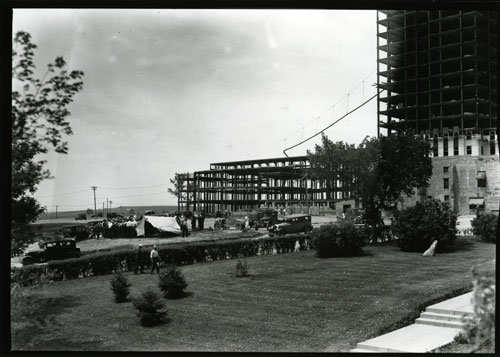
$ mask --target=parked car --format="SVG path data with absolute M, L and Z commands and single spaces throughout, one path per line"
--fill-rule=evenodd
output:
M 250 227 L 255 228 L 256 231 L 260 228 L 267 228 L 277 223 L 278 223 L 278 211 L 271 209 L 267 209 L 258 209 L 253 211 L 249 213 L 249 221 Z
M 87 239 L 90 237 L 91 233 L 88 224 L 83 224 L 81 225 L 75 225 L 67 226 L 63 227 L 63 234 L 64 238 L 75 238 L 77 242 L 78 241 L 82 240 Z
M 394 218 L 388 216 L 384 216 L 380 221 L 380 223 L 376 225 L 376 229 L 378 232 L 378 240 L 387 241 L 392 240 L 396 238 L 392 231 L 392 226 Z M 368 224 L 362 215 L 361 215 L 354 218 L 353 222 L 355 227 L 359 229 L 372 229 L 372 225 Z M 375 240 L 371 232 L 367 242 L 374 242 Z
M 221 229 L 228 229 L 232 228 L 241 229 L 245 226 L 245 222 L 243 218 L 235 218 L 232 213 L 233 212 L 227 211 L 219 211 L 217 212 L 221 212 L 222 216 L 221 217 L 217 217 L 214 222 L 214 229 L 218 230 Z
M 82 213 L 78 214 L 75 218 L 75 220 L 86 220 L 87 218 L 85 213 Z
M 275 235 L 284 235 L 286 234 L 303 232 L 307 234 L 311 232 L 312 228 L 311 215 L 303 214 L 292 214 L 294 215 L 285 216 L 282 223 L 278 223 L 273 225 L 268 228 L 269 236 L 273 237 Z
M 71 258 L 77 258 L 82 255 L 79 247 L 76 246 L 76 240 L 73 238 L 65 238 L 64 240 L 41 242 L 38 249 L 27 251 L 21 261 L 23 265 L 28 265 L 36 263 L 44 263 L 51 260 L 59 260 Z

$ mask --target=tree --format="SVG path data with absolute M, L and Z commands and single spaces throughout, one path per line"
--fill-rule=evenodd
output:
M 44 169 L 45 160 L 40 160 L 37 156 L 53 150 L 58 153 L 66 154 L 68 150 L 67 142 L 63 140 L 63 135 L 69 135 L 73 133 L 70 124 L 67 120 L 70 114 L 67 107 L 73 100 L 74 95 L 84 87 L 81 79 L 85 73 L 81 71 L 73 71 L 69 72 L 66 68 L 66 63 L 62 57 L 56 57 L 53 63 L 49 63 L 46 70 L 41 79 L 35 77 L 34 51 L 37 46 L 31 42 L 31 35 L 26 32 L 17 32 L 13 39 L 12 62 L 12 107 L 11 111 L 12 129 L 12 145 L 11 224 L 11 234 L 15 237 L 16 241 L 25 240 L 25 233 L 29 223 L 34 222 L 44 209 L 32 195 L 41 181 L 51 177 L 49 170 Z
M 381 210 L 394 210 L 403 195 L 412 196 L 416 187 L 428 187 L 428 181 L 432 174 L 432 163 L 429 156 L 430 145 L 419 137 L 412 134 L 397 133 L 389 136 L 383 136 L 366 140 L 358 147 L 340 142 L 334 143 L 323 134 L 322 145 L 316 145 L 314 153 L 308 152 L 311 165 L 311 172 L 313 177 L 341 181 L 345 190 L 349 192 L 352 198 L 360 200 L 364 209 L 363 216 L 374 229 L 381 221 Z
M 173 189 L 168 187 L 168 192 L 178 198 L 178 211 L 183 211 L 183 206 L 181 206 L 181 201 L 187 201 L 187 210 L 189 210 L 193 195 L 191 192 L 194 185 L 189 180 L 189 173 L 175 173 L 174 179 L 170 179 L 170 183 L 175 187 Z

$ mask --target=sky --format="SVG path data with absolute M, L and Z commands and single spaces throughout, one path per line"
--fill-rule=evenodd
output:
M 209 170 L 210 163 L 283 157 L 283 150 L 319 132 L 376 94 L 376 10 L 250 10 L 124 9 L 14 9 L 13 32 L 28 31 L 36 45 L 35 62 L 40 75 L 56 56 L 62 56 L 68 64 L 68 70 L 84 70 L 83 87 L 69 107 L 73 135 L 64 137 L 70 147 L 67 155 L 52 152 L 42 157 L 54 178 L 42 182 L 34 195 L 49 212 L 82 210 L 94 207 L 94 185 L 98 210 L 108 200 L 111 207 L 143 205 L 176 205 L 177 200 L 167 190 L 175 173 Z M 359 144 L 367 135 L 376 136 L 376 98 L 324 132 L 331 140 Z M 322 140 L 320 135 L 285 153 L 290 156 L 304 155 Z

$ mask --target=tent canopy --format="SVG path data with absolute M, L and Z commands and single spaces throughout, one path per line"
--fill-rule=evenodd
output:
M 181 234 L 181 229 L 175 217 L 153 216 L 144 216 L 138 223 L 136 227 L 137 236 L 146 236 L 146 232 L 145 225 L 146 227 L 146 222 L 156 229 L 161 233 L 168 233 Z

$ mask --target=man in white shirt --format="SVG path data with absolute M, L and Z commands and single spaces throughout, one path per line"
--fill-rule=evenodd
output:
M 159 263 L 159 256 L 156 245 L 154 245 L 154 246 L 150 253 L 150 257 L 152 264 L 151 273 L 152 275 L 154 271 L 156 268 L 157 274 L 160 274 Z

